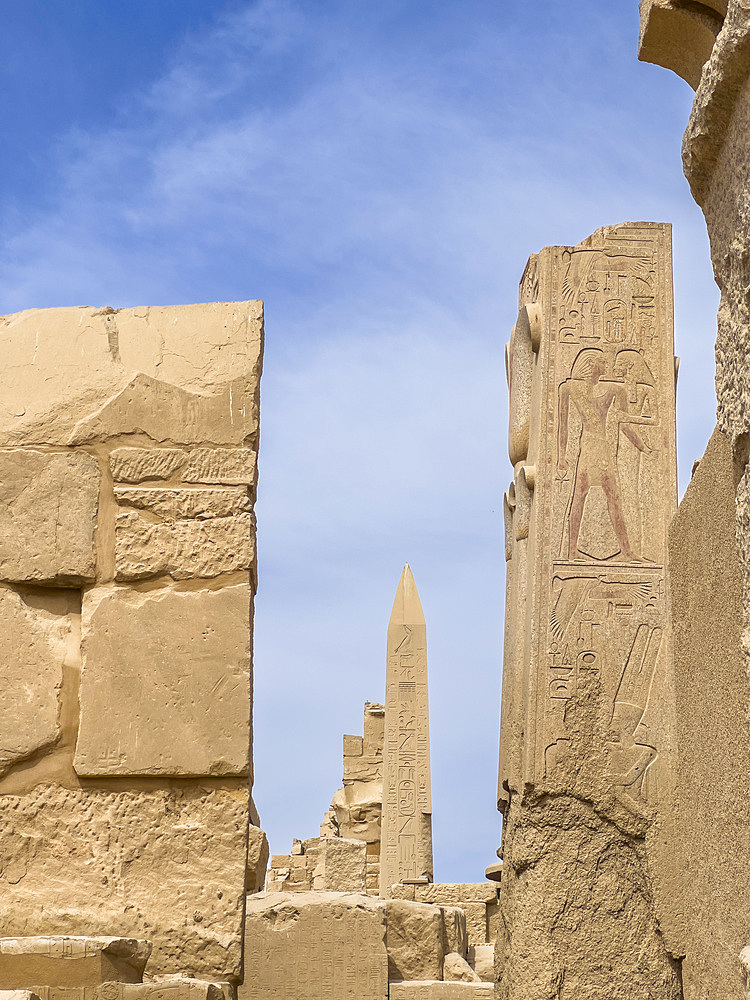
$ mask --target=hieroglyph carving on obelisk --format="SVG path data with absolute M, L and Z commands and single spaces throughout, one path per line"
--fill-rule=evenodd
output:
M 431 882 L 433 874 L 431 825 L 431 802 L 426 633 L 425 620 L 413 575 L 407 563 L 400 579 L 388 628 L 385 731 L 383 769 L 383 807 L 381 849 L 381 896 L 389 896 L 392 885 L 401 882 Z
M 549 247 L 529 260 L 520 286 L 520 313 L 507 351 L 510 394 L 510 453 L 515 472 L 505 503 L 508 572 L 499 797 L 501 807 L 526 783 L 572 790 L 588 767 L 590 779 L 636 814 L 656 799 L 666 778 L 670 731 L 669 698 L 665 698 L 668 644 L 665 581 L 667 528 L 676 506 L 675 400 L 670 226 L 652 223 L 631 223 L 602 229 L 576 247 Z M 576 708 L 584 694 L 597 688 L 596 722 Z

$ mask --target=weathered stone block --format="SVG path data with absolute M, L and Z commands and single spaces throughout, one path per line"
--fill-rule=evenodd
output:
M 481 883 L 433 883 L 425 885 L 419 885 L 415 887 L 417 901 L 449 905 L 459 905 L 469 902 L 497 902 L 498 890 L 497 885 L 491 882 Z
M 444 928 L 442 912 L 438 906 L 401 900 L 388 899 L 386 903 L 387 923 L 387 947 L 390 980 L 441 980 L 443 975 L 444 943 Z
M 147 961 L 151 953 L 151 943 L 147 941 L 109 937 L 60 936 L 56 937 L 34 937 L 0 938 L 0 983 L 10 988 L 38 990 L 39 986 L 56 987 L 78 987 L 97 986 L 109 980 L 130 983 L 140 982 Z
M 187 483 L 255 485 L 257 478 L 257 450 L 249 448 L 206 448 L 180 449 L 170 448 L 152 449 L 126 447 L 113 450 L 110 455 L 110 464 L 114 482 L 140 483 L 152 480 L 161 481 L 180 480 Z
M 248 833 L 248 842 L 247 876 L 246 880 L 247 892 L 252 893 L 262 891 L 266 877 L 266 870 L 268 866 L 269 848 L 268 842 L 264 831 L 255 825 L 250 825 Z
M 0 1000 L 42 1000 L 37 994 L 27 990 L 0 990 Z
M 487 942 L 487 907 L 485 903 L 472 903 L 464 903 L 461 908 L 465 912 L 468 941 L 470 945 L 483 944 Z
M 460 907 L 440 906 L 443 923 L 443 949 L 445 954 L 457 953 L 463 957 L 467 955 L 468 944 L 466 915 Z
M 76 584 L 92 580 L 95 572 L 94 539 L 101 476 L 96 461 L 85 453 L 52 453 L 19 449 L 0 451 L 0 481 L 3 485 L 0 500 L 0 580 L 20 582 Z
M 94 992 L 93 1000 L 232 1000 L 233 994 L 228 984 L 214 983 L 207 981 L 175 976 L 146 983 L 130 985 L 117 982 L 105 983 Z
M 469 963 L 476 973 L 481 981 L 490 983 L 494 982 L 494 974 L 495 948 L 494 944 L 478 944 L 469 947 L 468 959 Z
M 385 944 L 385 908 L 381 902 L 363 895 L 313 892 L 296 894 L 262 893 L 248 898 L 245 931 L 245 968 L 243 985 L 239 987 L 237 1000 L 386 1000 L 388 993 L 388 962 Z
M 83 611 L 83 664 L 80 695 L 80 724 L 74 765 L 79 775 L 246 775 L 250 768 L 250 596 L 248 588 L 240 585 L 216 591 L 143 593 L 117 588 L 96 589 L 85 593 Z
M 0 662 L 2 673 L 2 693 L 0 697 L 0 776 L 15 764 L 56 743 L 60 735 L 59 712 L 59 698 L 69 641 L 77 637 L 70 632 L 74 626 L 70 617 L 60 613 L 66 606 L 64 595 L 35 596 L 33 600 L 26 601 L 21 594 L 9 589 L 0 589 Z M 38 606 L 40 601 L 49 605 L 50 610 Z
M 209 519 L 219 517 L 228 517 L 249 512 L 251 508 L 251 502 L 246 489 L 238 487 L 230 488 L 202 487 L 180 488 L 160 488 L 116 487 L 115 497 L 119 505 L 132 507 L 150 512 L 160 518 L 175 519 Z
M 246 780 L 237 780 L 211 790 L 194 785 L 171 789 L 67 789 L 47 784 L 36 785 L 27 795 L 1 795 L 0 802 L 0 925 L 7 935 L 93 933 L 103 935 L 113 926 L 129 937 L 151 940 L 155 946 L 147 968 L 151 976 L 170 974 L 190 962 L 192 974 L 213 982 L 239 977 L 248 815 Z
M 476 982 L 471 983 L 459 982 L 421 981 L 423 982 L 395 982 L 390 984 L 389 991 L 389 1000 L 485 1000 L 491 1000 L 494 996 L 494 984 L 490 983 Z
M 255 519 L 252 513 L 243 513 L 228 517 L 219 516 L 203 520 L 166 520 L 155 523 L 146 517 L 131 511 L 117 515 L 115 534 L 116 579 L 120 581 L 137 580 L 166 573 L 176 580 L 216 577 L 224 573 L 253 570 L 255 565 Z
M 472 983 L 482 981 L 469 964 L 464 957 L 454 952 L 446 954 L 444 961 L 444 972 L 443 977 L 445 981 L 456 982 L 463 982 Z
M 366 845 L 362 842 L 336 838 L 321 838 L 317 862 L 314 875 L 323 877 L 323 888 L 330 891 L 353 892 L 361 892 L 365 889 Z

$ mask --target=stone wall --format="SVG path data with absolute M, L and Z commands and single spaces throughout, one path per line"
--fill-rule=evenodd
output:
M 112 935 L 153 941 L 149 974 L 184 973 L 225 980 L 239 977 L 250 815 L 252 614 L 255 585 L 255 497 L 263 323 L 261 302 L 154 308 L 33 310 L 0 319 L 0 348 L 5 372 L 0 394 L 0 603 L 3 686 L 0 711 L 0 925 L 6 935 Z
M 743 997 L 742 949 L 750 935 L 742 872 L 750 857 L 750 838 L 743 781 L 750 753 L 748 714 L 750 707 L 750 448 L 750 76 L 750 3 L 746 0 L 712 0 L 698 5 L 671 0 L 642 0 L 641 58 L 669 67 L 689 81 L 697 91 L 683 142 L 683 164 L 693 195 L 705 214 L 715 278 L 721 292 L 716 345 L 716 383 L 718 428 L 688 490 L 673 528 L 670 551 L 672 587 L 675 595 L 676 665 L 680 710 L 678 798 L 685 820 L 680 832 L 680 849 L 686 868 L 681 884 L 686 936 L 684 971 L 686 1000 Z M 676 25 L 702 17 L 711 21 L 710 32 L 683 34 Z

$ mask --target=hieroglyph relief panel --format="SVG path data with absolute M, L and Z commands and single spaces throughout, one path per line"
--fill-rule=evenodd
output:
M 514 481 L 506 497 L 506 555 L 509 559 L 500 800 L 521 780 L 570 789 L 579 779 L 585 744 L 597 747 L 598 776 L 626 807 L 636 812 L 657 798 L 670 738 L 670 722 L 657 697 L 665 684 L 669 643 L 665 583 L 667 528 L 676 505 L 675 405 L 670 228 L 652 223 L 603 228 L 576 248 L 548 247 L 530 260 L 520 287 L 520 315 L 509 344 L 508 363 L 511 398 L 511 450 L 515 465 Z

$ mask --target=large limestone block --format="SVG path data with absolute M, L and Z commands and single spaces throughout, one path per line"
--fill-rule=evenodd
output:
M 494 982 L 495 947 L 494 944 L 486 944 L 482 945 L 474 945 L 469 948 L 468 961 L 482 982 Z
M 222 484 L 245 484 L 254 488 L 257 478 L 257 451 L 250 448 L 194 448 L 190 450 L 170 448 L 149 449 L 124 447 L 113 450 L 110 455 L 111 472 L 115 482 L 131 483 L 179 481 L 187 483 Z
M 464 957 L 455 952 L 447 953 L 444 960 L 444 972 L 443 976 L 445 981 L 458 982 L 467 982 L 472 983 L 481 981 L 480 978 Z
M 481 883 L 433 883 L 426 885 L 419 885 L 415 887 L 415 897 L 416 901 L 451 905 L 459 905 L 469 902 L 481 902 L 488 903 L 497 901 L 498 889 L 497 884 L 490 882 Z
M 7 935 L 91 933 L 104 936 L 115 927 L 125 936 L 153 941 L 154 950 L 148 965 L 149 975 L 160 976 L 180 970 L 211 982 L 239 978 L 248 816 L 247 781 L 236 781 L 206 789 L 197 784 L 170 789 L 154 788 L 112 790 L 104 787 L 67 789 L 54 785 L 37 785 L 25 795 L 0 795 L 0 926 Z
M 385 908 L 383 903 L 363 895 L 313 892 L 309 893 L 262 893 L 248 898 L 245 931 L 245 959 L 244 980 L 238 991 L 238 1000 L 386 1000 L 388 993 L 388 961 L 385 943 Z
M 313 874 L 313 888 L 341 892 L 361 892 L 365 891 L 366 847 L 365 842 L 334 838 L 320 838 L 316 864 Z
M 54 453 L 15 449 L 0 451 L 0 481 L 2 488 L 0 499 L 0 579 L 19 582 L 79 584 L 93 579 L 95 570 L 94 541 L 101 478 L 97 462 L 88 454 L 68 452 Z
M 445 906 L 440 908 L 443 922 L 443 949 L 445 954 L 456 953 L 464 957 L 466 956 L 468 947 L 467 924 L 465 912 L 459 907 Z
M 140 982 L 147 961 L 151 953 L 151 943 L 147 941 L 112 937 L 60 936 L 55 937 L 42 936 L 36 937 L 0 938 L 0 982 L 5 986 L 18 989 L 46 987 L 78 987 L 97 986 L 109 980 L 130 983 Z
M 55 596 L 47 595 L 25 598 L 11 589 L 0 589 L 0 678 L 0 775 L 30 756 L 55 744 L 60 737 L 59 696 L 70 641 L 76 641 L 71 618 L 59 612 L 66 606 Z
M 432 905 L 392 899 L 386 901 L 387 921 L 387 943 L 390 980 L 440 980 L 443 976 L 444 944 L 444 931 L 443 916 L 440 908 Z
M 40 1000 L 36 993 L 26 990 L 0 990 L 0 1000 Z
M 156 441 L 179 444 L 243 445 L 257 437 L 258 395 L 263 333 L 262 303 L 256 301 L 112 310 L 87 307 L 27 311 L 0 318 L 0 355 L 11 378 L 4 379 L 0 397 L 0 445 L 79 444 L 126 434 L 144 434 Z
M 153 521 L 134 512 L 125 512 L 117 515 L 115 535 L 116 580 L 128 581 L 166 574 L 177 580 L 215 577 L 225 573 L 253 570 L 255 563 L 255 518 L 251 512 L 201 519 L 168 519 Z
M 389 1000 L 482 1000 L 486 998 L 490 1000 L 494 997 L 494 987 L 493 983 L 475 982 L 455 982 L 423 981 L 421 982 L 398 982 L 390 984 L 389 993 Z
M 250 595 L 248 587 L 239 585 L 215 591 L 143 593 L 121 588 L 100 588 L 85 593 L 83 609 L 83 664 L 80 695 L 80 724 L 74 764 L 78 775 L 95 776 L 130 775 L 246 775 L 250 768 Z
M 141 984 L 131 985 L 118 982 L 106 982 L 94 992 L 93 1000 L 233 1000 L 233 992 L 228 984 L 215 983 L 189 978 L 176 976 Z

